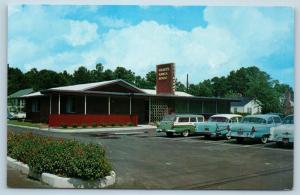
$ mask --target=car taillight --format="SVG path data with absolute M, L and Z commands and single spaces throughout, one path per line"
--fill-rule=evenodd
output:
M 255 127 L 252 127 L 252 132 L 255 132 L 256 131 Z

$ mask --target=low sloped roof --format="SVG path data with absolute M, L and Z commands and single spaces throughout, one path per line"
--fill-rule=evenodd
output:
M 232 101 L 231 106 L 234 106 L 239 107 L 244 106 L 249 103 L 249 102 L 253 100 L 252 98 L 246 97 L 240 97 L 242 98 L 237 98 L 241 101 L 233 102 Z
M 183 96 L 192 97 L 194 96 L 185 92 L 177 91 L 176 90 L 174 95 L 177 96 Z M 156 95 L 156 90 L 150 89 L 140 89 L 143 91 L 147 94 L 152 95 Z
M 22 98 L 33 97 L 42 96 L 46 96 L 43 94 L 41 94 L 40 90 L 39 92 L 35 92 L 30 94 L 21 96 Z
M 19 98 L 25 95 L 27 95 L 33 92 L 33 89 L 31 88 L 27 88 L 29 89 L 23 89 L 16 92 L 8 96 L 8 98 Z
M 121 79 L 118 79 L 114 80 L 104 81 L 91 83 L 81 84 L 74 85 L 59 87 L 51 88 L 45 91 L 85 91 L 90 90 L 94 88 L 96 88 L 107 85 L 117 83 L 121 83 L 127 86 L 128 87 L 132 88 L 137 91 L 142 92 L 139 88 Z

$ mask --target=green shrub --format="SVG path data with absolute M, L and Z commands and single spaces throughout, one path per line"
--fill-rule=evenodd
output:
M 16 134 L 9 132 L 8 137 L 8 156 L 18 160 L 28 165 L 33 172 L 40 174 L 44 172 L 50 173 L 65 177 L 71 177 L 80 178 L 86 180 L 93 180 L 107 176 L 112 169 L 111 165 L 105 157 L 105 150 L 97 144 L 84 144 L 74 140 L 69 140 L 57 139 L 49 137 L 35 136 L 31 133 L 21 134 Z
M 64 124 L 60 126 L 65 129 L 68 127 L 66 126 L 68 125 Z
M 77 124 L 73 124 L 72 127 L 73 128 L 77 128 L 78 127 Z
M 80 126 L 82 126 L 82 128 L 86 128 L 87 126 L 88 125 L 84 123 Z
M 92 126 L 94 128 L 98 127 L 97 126 L 97 123 L 93 123 Z
M 130 122 L 131 123 L 126 124 L 129 126 L 134 126 L 134 124 Z

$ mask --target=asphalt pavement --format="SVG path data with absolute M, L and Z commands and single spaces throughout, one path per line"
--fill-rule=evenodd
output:
M 192 136 L 185 138 L 177 136 L 171 138 L 167 137 L 162 133 L 157 133 L 153 130 L 145 130 L 120 132 L 92 133 L 59 133 L 31 130 L 26 130 L 15 127 L 9 127 L 16 132 L 32 131 L 37 134 L 78 140 L 86 143 L 90 142 L 99 144 L 104 147 L 117 175 L 117 183 L 109 188 L 118 189 L 204 189 L 225 190 L 229 189 L 256 190 L 288 190 L 293 188 L 293 156 L 294 152 L 293 148 L 280 148 L 274 143 L 261 144 L 254 142 L 247 142 L 243 144 L 239 144 L 234 140 L 208 140 L 201 136 Z M 15 184 L 12 179 L 9 179 L 10 172 L 8 169 L 8 186 L 15 187 L 23 185 L 19 183 Z M 36 188 L 41 188 L 36 184 L 26 184 L 27 187 Z

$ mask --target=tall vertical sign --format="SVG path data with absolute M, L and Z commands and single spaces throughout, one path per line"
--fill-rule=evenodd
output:
M 174 95 L 175 93 L 176 82 L 175 79 L 175 64 L 173 63 L 169 63 L 167 64 L 163 64 L 157 65 L 156 70 L 156 93 L 159 94 L 167 94 Z

